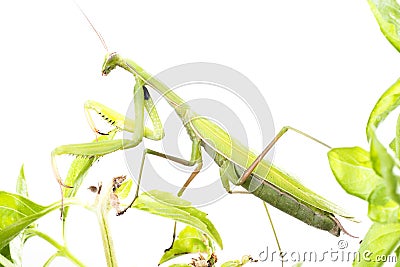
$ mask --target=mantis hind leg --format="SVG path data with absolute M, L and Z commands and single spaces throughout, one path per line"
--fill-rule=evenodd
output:
M 234 164 L 228 161 L 222 166 L 220 170 L 221 174 L 221 178 L 224 188 L 230 193 L 229 181 L 233 181 L 237 185 L 242 185 L 251 175 L 254 170 L 261 161 L 283 135 L 289 130 L 291 130 L 299 134 L 320 144 L 330 149 L 331 147 L 323 142 L 295 128 L 288 126 L 284 126 L 279 132 L 273 139 L 265 148 L 244 173 L 239 178 L 235 170 Z M 267 214 L 270 224 L 272 228 L 276 243 L 282 259 L 282 267 L 283 265 L 283 256 L 281 248 L 274 225 L 268 209 L 267 205 L 263 200 L 263 204 Z
M 245 194 L 251 194 L 250 192 L 246 191 L 231 191 L 229 181 L 237 181 L 239 177 L 235 169 L 234 163 L 231 162 L 227 160 L 225 160 L 225 161 L 220 168 L 220 175 L 223 187 L 224 187 L 226 191 L 230 194 L 238 193 Z M 266 202 L 262 201 L 269 221 L 271 226 L 278 249 L 280 253 L 280 257 L 282 258 L 282 267 L 283 265 L 283 256 L 281 248 L 277 234 L 274 226 L 273 221 L 268 209 Z
M 236 184 L 241 185 L 249 178 L 251 174 L 257 166 L 263 159 L 265 156 L 272 148 L 283 135 L 289 130 L 291 130 L 299 134 L 320 144 L 330 149 L 331 149 L 331 147 L 323 142 L 299 130 L 290 126 L 284 126 L 279 132 L 273 139 L 259 155 L 250 166 L 242 175 Z
M 283 265 L 284 261 L 284 255 L 282 251 L 278 237 L 273 223 L 272 218 L 271 216 L 267 205 L 266 202 L 262 201 L 269 221 L 274 235 L 275 241 L 279 251 L 279 255 L 281 258 L 282 267 L 285 265 Z

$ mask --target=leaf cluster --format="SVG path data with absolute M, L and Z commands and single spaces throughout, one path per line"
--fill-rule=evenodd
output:
M 353 262 L 353 266 L 381 266 L 385 263 L 379 259 L 383 257 L 395 253 L 399 259 L 400 232 L 400 116 L 398 116 L 396 127 L 391 134 L 392 138 L 386 145 L 380 141 L 378 131 L 380 125 L 390 115 L 395 113 L 400 103 L 400 80 L 398 80 L 380 97 L 371 112 L 366 127 L 366 136 L 370 146 L 368 151 L 360 147 L 353 147 L 335 148 L 328 152 L 328 156 L 331 169 L 337 180 L 346 192 L 368 202 L 368 215 L 373 223 L 360 245 L 359 254 L 363 256 Z M 400 5 L 394 0 L 369 0 L 370 7 L 384 35 L 396 49 L 400 52 Z M 399 261 L 396 266 L 400 266 Z

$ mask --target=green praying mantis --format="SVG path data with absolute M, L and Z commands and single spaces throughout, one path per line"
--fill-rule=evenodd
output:
M 107 52 L 102 68 L 102 75 L 105 76 L 118 67 L 132 74 L 135 80 L 133 92 L 134 112 L 134 119 L 128 118 L 100 103 L 88 100 L 85 104 L 85 111 L 91 128 L 97 135 L 105 135 L 97 129 L 91 115 L 93 110 L 120 131 L 127 131 L 132 133 L 132 139 L 101 140 L 91 143 L 64 145 L 54 149 L 51 156 L 53 169 L 57 180 L 61 187 L 72 187 L 63 183 L 56 164 L 56 156 L 67 154 L 86 157 L 100 157 L 116 151 L 133 148 L 140 144 L 144 138 L 155 140 L 161 140 L 164 136 L 164 130 L 149 91 L 149 87 L 156 91 L 169 103 L 181 120 L 192 143 L 192 147 L 190 159 L 184 159 L 149 149 L 145 149 L 138 179 L 138 185 L 135 196 L 131 202 L 126 208 L 119 211 L 118 215 L 124 214 L 138 196 L 139 186 L 142 176 L 144 162 L 147 154 L 171 160 L 186 166 L 194 166 L 194 169 L 178 193 L 179 197 L 203 168 L 202 149 L 211 156 L 219 167 L 222 186 L 231 194 L 230 183 L 244 188 L 250 193 L 273 206 L 313 227 L 329 232 L 335 236 L 339 236 L 341 232 L 347 233 L 335 215 L 351 220 L 355 219 L 343 209 L 314 192 L 264 158 L 274 145 L 287 131 L 291 130 L 320 143 L 326 145 L 314 138 L 292 127 L 284 127 L 259 155 L 254 154 L 251 150 L 234 139 L 217 124 L 195 113 L 186 102 L 167 86 L 147 72 L 132 60 L 123 57 L 116 53 L 109 53 L 103 39 L 83 12 L 82 12 L 100 39 Z M 152 129 L 145 126 L 144 117 L 146 109 L 152 124 Z

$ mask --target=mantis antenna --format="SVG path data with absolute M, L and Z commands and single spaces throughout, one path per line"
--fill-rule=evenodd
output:
M 109 52 L 108 48 L 104 39 L 100 33 L 94 26 L 91 21 L 83 10 L 80 6 L 75 0 L 74 2 L 75 4 L 78 8 L 82 14 L 86 19 L 89 24 L 96 34 L 101 42 L 106 51 Z

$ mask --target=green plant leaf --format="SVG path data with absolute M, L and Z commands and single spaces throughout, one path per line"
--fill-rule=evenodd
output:
M 379 185 L 384 183 L 383 179 L 376 174 L 372 167 L 372 163 L 370 159 L 370 153 L 359 147 L 350 147 L 346 148 L 335 148 L 329 151 L 328 154 L 329 163 L 332 171 L 338 182 L 346 192 L 362 199 L 367 200 L 372 191 Z
M 374 15 L 378 23 L 383 34 L 392 45 L 400 52 L 400 7 L 396 0 L 368 0 L 369 4 Z
M 33 236 L 25 233 L 25 229 L 19 233 L 15 238 L 0 251 L 0 254 L 4 256 L 13 263 L 15 267 L 19 267 L 22 266 L 22 253 L 23 247 L 27 239 Z M 24 170 L 24 165 L 22 165 L 16 182 L 16 191 L 20 196 L 28 197 L 28 193 L 25 175 Z M 27 227 L 33 228 L 36 225 L 32 224 Z
M 11 261 L 1 254 L 0 255 L 0 266 L 3 267 L 15 267 L 14 265 Z
M 375 105 L 371 113 L 366 128 L 368 142 L 371 138 L 373 129 L 377 128 L 380 123 L 384 121 L 391 111 L 392 111 L 400 105 L 400 78 L 382 95 Z
M 16 266 L 21 266 L 21 256 L 23 244 L 25 240 L 24 239 L 24 235 L 22 231 L 17 237 L 13 239 L 11 243 L 7 244 L 2 250 L 1 248 L 0 254 L 4 256 L 6 258 Z M 19 194 L 23 196 L 28 196 L 28 194 L 24 172 L 24 165 L 22 165 L 16 182 L 16 192 Z M 0 266 L 2 266 L 1 263 Z
M 25 197 L 28 197 L 28 192 L 25 175 L 24 170 L 24 165 L 22 165 L 20 169 L 20 171 L 19 175 L 17 179 L 16 186 L 16 192 L 21 195 Z
M 396 143 L 397 141 L 395 137 L 390 143 L 389 146 L 395 153 L 396 151 L 396 146 L 398 145 Z
M 75 196 L 83 181 L 86 176 L 88 171 L 94 162 L 101 158 L 97 156 L 87 157 L 81 156 L 77 156 L 71 164 L 64 182 L 67 185 L 73 186 L 73 188 L 64 188 L 64 197 L 66 198 Z M 112 140 L 116 134 L 116 130 L 110 132 L 106 135 L 102 135 L 92 142 L 97 142 L 101 141 Z
M 151 197 L 154 197 L 157 201 L 168 205 L 175 206 L 186 207 L 190 207 L 191 205 L 192 204 L 188 201 L 178 197 L 168 192 L 161 191 L 157 190 L 152 190 L 143 194 L 143 195 L 147 195 Z
M 71 188 L 63 188 L 63 193 L 65 198 L 70 198 L 76 196 L 77 193 L 82 183 L 93 163 L 97 161 L 101 157 L 97 156 L 86 157 L 84 156 L 77 156 L 71 164 L 64 182 L 64 184 L 74 186 Z M 115 136 L 117 130 L 113 130 L 106 135 L 102 135 L 97 138 L 93 142 L 112 140 Z M 63 212 L 64 224 L 68 215 L 69 207 L 65 207 Z
M 11 263 L 13 263 L 13 260 L 11 255 L 10 248 L 9 244 L 7 245 L 0 250 L 0 255 L 2 256 Z M 1 264 L 1 262 L 0 260 L 0 267 L 2 267 L 5 265 Z
M 375 222 L 386 223 L 400 223 L 400 206 L 387 195 L 387 191 L 385 185 L 380 185 L 374 190 L 368 200 L 369 204 L 368 209 L 368 215 L 371 220 Z
M 119 199 L 124 199 L 129 195 L 132 185 L 133 184 L 132 179 L 127 179 L 116 189 L 115 194 L 117 194 Z
M 63 188 L 64 196 L 65 197 L 71 197 L 75 196 L 81 185 L 83 180 L 87 174 L 88 171 L 94 162 L 96 161 L 97 157 L 89 157 L 77 156 L 72 162 L 67 174 L 66 178 L 64 182 L 66 185 L 70 185 L 74 187 L 72 188 Z
M 389 145 L 390 148 L 395 152 L 396 158 L 400 160 L 400 115 L 399 115 L 397 120 L 396 127 L 396 137 L 394 139 Z M 390 146 L 393 144 L 391 143 L 394 142 L 394 149 Z
M 23 230 L 32 223 L 39 218 L 43 216 L 51 211 L 56 209 L 60 207 L 60 204 L 45 207 L 35 203 L 28 199 L 20 195 L 14 194 L 8 192 L 0 191 L 0 197 L 1 201 L 0 206 L 0 249 L 2 249 L 9 244 L 9 242 L 19 234 Z
M 239 267 L 243 266 L 242 262 L 239 260 L 230 260 L 232 261 L 228 261 L 222 264 L 221 267 Z
M 174 258 L 178 257 L 182 255 L 193 253 L 207 253 L 209 256 L 211 253 L 211 249 L 208 245 L 209 241 L 207 237 L 197 229 L 190 226 L 186 226 L 179 234 L 177 238 L 174 242 L 170 250 L 166 251 L 160 260 L 159 265 Z
M 142 194 L 137 198 L 131 208 L 136 208 L 157 215 L 175 220 L 186 224 L 192 226 L 206 234 L 210 237 L 223 249 L 222 241 L 218 232 L 215 228 L 211 221 L 207 218 L 207 214 L 195 208 L 191 207 L 189 202 L 169 193 L 163 192 L 157 190 L 153 190 Z
M 246 255 L 242 257 L 242 260 L 234 260 L 226 262 L 221 265 L 221 267 L 241 267 L 248 263 L 255 262 L 256 262 L 251 256 L 247 255 Z
M 399 188 L 400 176 L 394 172 L 400 173 L 399 169 L 395 163 L 394 158 L 390 155 L 385 147 L 380 143 L 375 134 L 374 130 L 371 130 L 372 135 L 371 138 L 371 152 L 370 152 L 372 164 L 375 172 L 384 178 L 388 195 L 395 201 L 400 205 L 400 197 L 397 193 Z
M 360 246 L 359 252 L 360 258 L 353 262 L 353 266 L 358 267 L 369 267 L 382 266 L 384 262 L 379 261 L 379 257 L 386 256 L 390 255 L 400 244 L 400 224 L 397 223 L 393 224 L 386 224 L 374 223 L 370 228 L 363 240 Z

